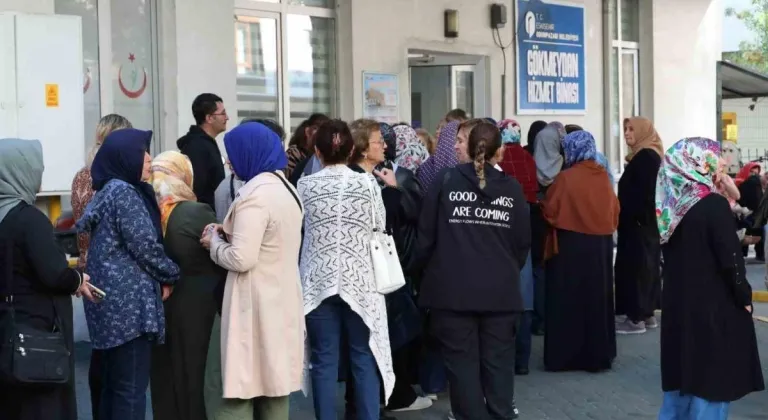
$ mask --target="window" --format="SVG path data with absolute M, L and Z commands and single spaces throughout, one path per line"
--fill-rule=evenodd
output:
M 82 18 L 83 33 L 84 119 L 86 152 L 95 144 L 94 131 L 99 120 L 104 114 L 119 113 L 129 119 L 136 128 L 153 130 L 155 134 L 153 142 L 154 151 L 159 151 L 162 142 L 158 130 L 159 113 L 156 84 L 157 77 L 156 22 L 156 3 L 147 0 L 54 0 L 55 14 L 77 15 Z
M 639 0 L 610 0 L 610 21 L 612 28 L 610 71 L 610 108 L 609 113 L 611 144 L 611 160 L 614 167 L 622 171 L 624 164 L 624 157 L 627 152 L 625 143 L 623 139 L 623 119 L 630 117 L 640 115 L 639 64 Z
M 239 121 L 245 118 L 268 118 L 276 120 L 288 131 L 293 131 L 299 124 L 313 113 L 322 113 L 332 116 L 336 116 L 336 35 L 333 5 L 331 0 L 284 0 L 279 4 L 276 0 L 268 2 L 259 1 L 245 2 L 248 9 L 237 9 L 234 28 L 235 56 L 237 67 L 237 116 Z

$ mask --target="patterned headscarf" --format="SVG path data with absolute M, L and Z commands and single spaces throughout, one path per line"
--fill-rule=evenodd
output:
M 683 139 L 674 144 L 665 154 L 657 177 L 656 190 L 656 213 L 658 227 L 662 244 L 667 243 L 684 216 L 695 204 L 708 195 L 717 191 L 713 178 L 714 173 L 718 170 L 718 165 L 721 152 L 719 143 L 710 139 L 697 137 Z
M 152 185 L 155 191 L 161 215 L 161 219 L 163 234 L 165 235 L 167 227 L 167 223 L 171 213 L 178 203 L 186 201 L 198 201 L 192 189 L 193 183 L 193 169 L 189 158 L 185 155 L 176 151 L 166 151 L 157 156 L 153 161 L 151 166 L 152 176 Z
M 451 121 L 441 128 L 437 144 L 435 154 L 425 161 L 419 170 L 417 176 L 423 188 L 428 189 L 437 175 L 442 169 L 455 166 L 459 162 L 454 149 L 460 123 L 457 121 Z
M 520 143 L 521 139 L 521 128 L 519 124 L 516 120 L 510 119 L 505 119 L 498 123 L 498 127 L 501 131 L 502 143 L 505 144 L 511 144 Z
M 394 126 L 394 132 L 396 136 L 396 155 L 395 163 L 414 172 L 429 158 L 429 154 L 426 148 L 421 141 L 416 132 L 412 127 L 406 125 Z
M 598 152 L 597 151 L 594 137 L 589 132 L 581 130 L 573 132 L 565 136 L 562 142 L 562 144 L 565 156 L 565 164 L 567 168 L 577 163 L 588 160 L 596 161 Z
M 392 126 L 386 123 L 379 123 L 381 136 L 387 147 L 385 151 L 385 160 L 389 162 L 394 162 L 396 158 L 397 150 L 397 141 L 395 132 Z

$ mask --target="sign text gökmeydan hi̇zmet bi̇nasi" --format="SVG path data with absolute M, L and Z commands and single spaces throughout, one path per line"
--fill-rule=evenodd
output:
M 586 68 L 585 45 L 585 10 L 583 5 L 554 1 L 530 0 L 516 0 L 517 42 L 517 113 L 522 115 L 549 114 L 586 114 Z

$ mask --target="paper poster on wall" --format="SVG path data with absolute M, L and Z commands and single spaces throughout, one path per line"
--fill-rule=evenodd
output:
M 586 114 L 586 96 L 585 10 L 583 5 L 569 3 L 552 0 L 516 0 L 517 34 L 517 113 L 523 115 L 560 114 Z
M 377 121 L 392 124 L 399 122 L 398 76 L 394 74 L 363 72 L 363 118 L 373 119 Z

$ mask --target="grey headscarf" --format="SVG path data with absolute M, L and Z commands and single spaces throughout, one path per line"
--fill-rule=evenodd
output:
M 7 139 L 0 139 L 0 223 L 14 207 L 23 202 L 33 205 L 37 194 L 40 189 L 44 167 L 41 142 L 35 140 Z
M 557 126 L 550 124 L 539 132 L 536 136 L 534 158 L 536 163 L 537 173 L 537 180 L 543 186 L 549 186 L 562 169 L 563 163 L 563 157 L 560 151 L 563 136 Z

